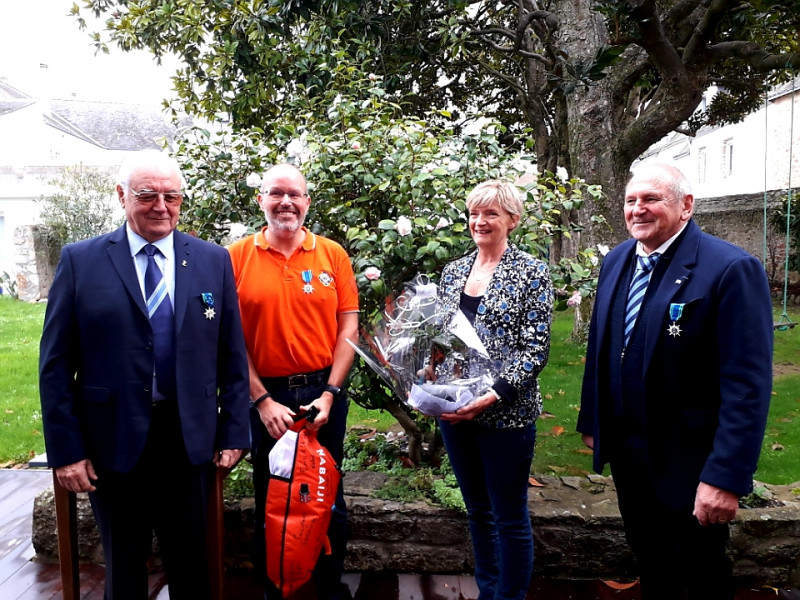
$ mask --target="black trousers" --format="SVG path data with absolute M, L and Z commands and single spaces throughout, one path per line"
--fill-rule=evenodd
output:
M 642 600 L 734 600 L 731 562 L 725 553 L 729 536 L 729 526 L 720 524 L 702 527 L 692 513 L 693 506 L 677 509 L 666 506 L 659 499 L 650 482 L 649 465 L 634 454 L 620 449 L 611 463 L 611 470 L 617 492 L 620 511 L 624 522 L 626 538 L 638 562 Z
M 153 410 L 149 435 L 144 452 L 137 466 L 129 473 L 98 471 L 97 491 L 88 494 L 100 532 L 105 560 L 105 600 L 146 600 L 148 596 L 148 573 L 147 562 L 152 553 L 154 532 L 167 577 L 171 600 L 205 600 L 211 598 L 206 547 L 206 535 L 209 491 L 215 467 L 211 462 L 199 466 L 191 465 L 185 453 L 176 407 L 171 401 Z

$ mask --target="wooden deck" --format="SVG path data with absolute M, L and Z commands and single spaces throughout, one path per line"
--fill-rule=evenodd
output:
M 37 494 L 52 484 L 52 473 L 46 469 L 0 469 L 0 600 L 46 600 L 63 598 L 58 564 L 37 562 L 31 542 L 33 500 Z M 478 595 L 473 577 L 456 575 L 423 575 L 384 573 L 349 573 L 343 578 L 355 600 L 475 600 Z M 638 585 L 625 589 L 618 589 L 611 584 L 599 581 L 555 581 L 538 578 L 533 581 L 526 600 L 640 600 Z M 263 597 L 249 574 L 228 573 L 225 582 L 226 600 L 259 600 Z M 80 568 L 80 598 L 84 600 L 103 600 L 103 566 L 84 564 Z M 765 600 L 769 599 L 800 600 L 800 590 L 746 590 L 737 591 L 736 600 Z M 165 600 L 169 598 L 165 577 L 160 571 L 150 575 L 150 600 Z

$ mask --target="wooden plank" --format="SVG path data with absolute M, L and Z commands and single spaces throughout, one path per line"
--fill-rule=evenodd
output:
M 80 596 L 79 565 L 78 560 L 77 521 L 77 501 L 76 494 L 68 491 L 60 484 L 54 470 L 53 475 L 54 494 L 56 514 L 59 560 L 62 584 L 63 600 L 78 600 Z
M 224 600 L 224 509 L 223 488 L 224 474 L 221 469 L 216 469 L 215 475 L 210 493 L 207 538 L 207 544 L 211 590 L 211 600 Z
M 38 563 L 30 561 L 15 573 L 14 577 L 0 587 L 0 597 L 5 599 L 28 600 L 39 600 L 43 598 L 51 598 L 58 592 L 60 598 L 60 573 L 57 563 Z

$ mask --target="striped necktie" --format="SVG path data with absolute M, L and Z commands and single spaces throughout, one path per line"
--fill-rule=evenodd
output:
M 154 347 L 156 388 L 154 392 L 155 400 L 163 399 L 174 396 L 175 386 L 175 366 L 173 312 L 167 289 L 166 283 L 161 270 L 155 260 L 155 254 L 160 252 L 157 247 L 152 244 L 147 244 L 143 249 L 147 256 L 147 266 L 145 274 L 145 291 L 148 313 L 153 331 L 153 343 Z
M 661 253 L 654 253 L 645 257 L 637 256 L 637 266 L 629 291 L 626 306 L 624 334 L 625 332 L 625 346 L 627 346 L 647 288 L 652 271 Z

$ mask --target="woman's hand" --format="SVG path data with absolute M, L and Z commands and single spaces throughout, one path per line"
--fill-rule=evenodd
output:
M 472 420 L 499 400 L 493 392 L 489 391 L 478 397 L 468 404 L 451 413 L 445 413 L 439 416 L 442 419 L 454 423 L 467 420 Z

